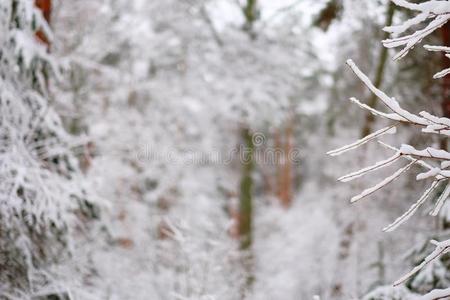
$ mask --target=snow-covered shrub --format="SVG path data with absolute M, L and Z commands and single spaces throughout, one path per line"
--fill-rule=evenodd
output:
M 46 45 L 37 40 L 35 33 L 40 30 L 51 40 L 51 33 L 47 24 L 32 0 L 0 1 L 0 271 L 0 298 L 14 295 L 24 290 L 32 296 L 47 281 L 40 271 L 44 269 L 46 264 L 62 257 L 62 253 L 70 246 L 70 236 L 81 223 L 83 216 L 92 212 L 93 205 L 88 199 L 87 191 L 81 185 L 80 174 L 77 160 L 73 154 L 72 148 L 76 146 L 76 140 L 65 132 L 60 116 L 51 106 L 48 92 L 49 78 L 54 74 L 58 75 L 59 67 L 55 60 L 49 53 Z
M 408 162 L 404 165 L 372 187 L 365 190 L 351 199 L 352 203 L 358 201 L 374 193 L 395 180 L 415 165 L 420 166 L 425 171 L 417 175 L 417 180 L 431 180 L 430 185 L 413 205 L 402 215 L 391 224 L 385 227 L 384 231 L 389 232 L 396 229 L 407 220 L 434 194 L 438 192 L 438 188 L 443 187 L 442 191 L 438 196 L 434 207 L 429 214 L 436 217 L 450 194 L 450 173 L 448 169 L 450 165 L 450 153 L 445 150 L 431 147 L 421 150 L 409 145 L 401 145 L 396 147 L 380 142 L 385 147 L 392 150 L 394 154 L 389 158 L 362 169 L 341 177 L 340 181 L 347 182 L 377 170 L 390 166 L 403 159 Z M 385 134 L 395 134 L 397 125 L 406 124 L 414 125 L 422 128 L 422 133 L 427 134 L 431 133 L 439 135 L 446 139 L 450 136 L 450 119 L 439 117 L 424 111 L 418 114 L 412 113 L 402 108 L 395 98 L 389 96 L 375 86 L 353 61 L 349 59 L 347 63 L 355 74 L 367 87 L 389 109 L 389 114 L 361 102 L 355 98 L 351 98 L 352 102 L 375 115 L 388 120 L 392 123 L 387 127 L 380 129 L 356 142 L 328 153 L 333 156 L 341 154 L 356 148 Z M 406 21 L 401 25 L 386 27 L 385 30 L 392 33 L 394 37 L 383 41 L 384 46 L 389 48 L 404 47 L 394 58 L 401 59 L 415 46 L 437 29 L 446 24 L 450 17 L 450 1 L 427 1 L 423 3 L 417 4 L 402 0 L 391 0 L 397 5 L 418 13 L 416 16 Z M 396 282 L 395 285 L 400 285 L 435 261 L 439 257 L 450 251 L 450 239 L 441 242 L 433 241 L 436 249 L 425 257 L 419 265 Z M 436 290 L 429 293 L 424 299 L 434 299 L 448 297 L 450 294 L 450 290 Z M 446 47 L 425 45 L 425 49 L 432 51 L 442 51 L 449 53 L 450 49 Z M 434 75 L 434 78 L 440 78 L 449 74 L 450 70 L 446 69 Z M 406 31 L 414 27 L 416 30 L 411 34 L 400 36 Z M 423 21 L 428 23 L 423 29 L 416 29 Z M 414 279 L 424 281 L 419 276 Z

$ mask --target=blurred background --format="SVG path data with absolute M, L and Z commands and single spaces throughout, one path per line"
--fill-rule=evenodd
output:
M 15 32 L 15 42 L 2 38 L 2 91 L 33 91 L 42 99 L 39 105 L 26 104 L 10 111 L 5 92 L 1 101 L 4 131 L 9 117 L 31 111 L 29 120 L 46 120 L 49 109 L 53 119 L 37 122 L 31 138 L 38 163 L 19 168 L 5 177 L 16 180 L 24 169 L 23 182 L 14 186 L 19 208 L 1 216 L 0 224 L 0 299 L 192 299 L 284 299 L 364 299 L 400 299 L 450 285 L 446 256 L 398 288 L 387 287 L 429 253 L 428 240 L 446 235 L 450 220 L 450 210 L 445 206 L 438 218 L 426 217 L 426 209 L 393 233 L 383 233 L 381 229 L 410 207 L 425 186 L 412 171 L 364 201 L 351 206 L 348 199 L 390 174 L 388 169 L 348 184 L 336 182 L 338 177 L 393 155 L 392 151 L 372 142 L 355 152 L 335 158 L 325 153 L 388 125 L 347 100 L 352 96 L 377 108 L 377 101 L 344 63 L 351 57 L 376 85 L 412 112 L 426 110 L 439 116 L 450 116 L 449 79 L 433 80 L 433 74 L 449 66 L 440 53 L 427 54 L 419 47 L 400 62 L 391 61 L 397 50 L 387 50 L 380 42 L 388 36 L 381 28 L 411 18 L 411 13 L 385 0 L 76 0 L 5 0 L 0 4 L 3 36 Z M 446 147 L 446 140 L 419 135 L 420 131 L 406 127 L 383 139 L 398 147 L 403 142 L 421 147 L 434 144 Z M 450 27 L 446 25 L 428 37 L 427 43 L 450 46 Z M 27 156 L 12 146 L 10 162 Z M 18 36 L 20 31 L 36 36 L 33 45 Z M 54 174 L 30 178 L 33 168 Z M 26 193 L 30 181 L 43 189 Z

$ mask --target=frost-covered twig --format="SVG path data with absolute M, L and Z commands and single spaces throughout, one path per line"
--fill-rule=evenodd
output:
M 396 129 L 395 125 L 391 125 L 391 126 L 386 127 L 379 130 L 353 143 L 332 151 L 327 152 L 328 155 L 334 156 L 342 154 L 350 150 L 356 149 L 357 148 L 372 140 L 382 136 L 383 135 L 388 134 L 392 134 L 396 133 Z
M 429 197 L 431 194 L 437 187 L 440 182 L 441 181 L 435 180 L 431 185 L 422 195 L 417 202 L 412 205 L 404 214 L 397 219 L 391 224 L 384 228 L 383 231 L 388 232 L 390 232 L 394 230 L 399 226 L 408 220 L 417 210 Z
M 398 280 L 394 283 L 394 286 L 397 286 L 401 284 L 406 281 L 432 261 L 449 252 L 450 252 L 450 240 L 448 240 L 441 242 L 431 241 L 436 247 L 434 251 L 426 257 L 422 263 L 414 268 L 409 272 L 404 275 Z
M 396 5 L 419 12 L 417 16 L 406 21 L 400 25 L 385 27 L 384 30 L 396 36 L 400 35 L 412 27 L 417 25 L 429 19 L 433 19 L 426 27 L 411 34 L 400 37 L 395 37 L 391 39 L 387 39 L 383 41 L 384 46 L 388 48 L 394 48 L 404 46 L 404 47 L 393 59 L 400 59 L 407 55 L 410 50 L 417 44 L 421 42 L 424 38 L 445 24 L 450 18 L 450 5 L 448 1 L 437 1 L 433 0 L 418 4 L 413 3 L 403 0 L 392 0 Z
M 401 154 L 399 150 L 397 153 L 385 160 L 378 162 L 377 163 L 373 165 L 359 170 L 343 176 L 339 178 L 338 177 L 338 181 L 345 182 L 347 182 L 360 177 L 368 173 L 390 165 L 396 161 L 401 157 Z
M 370 79 L 365 75 L 351 59 L 346 62 L 352 70 L 358 77 L 369 89 L 373 93 L 393 112 L 400 117 L 402 121 L 417 125 L 427 126 L 431 124 L 429 120 L 411 113 L 408 111 L 401 108 L 398 102 L 394 98 L 390 97 L 382 91 L 374 86 Z
M 450 182 L 447 182 L 447 184 L 444 190 L 441 194 L 436 202 L 435 208 L 430 212 L 430 215 L 435 216 L 437 216 L 440 210 L 443 206 L 450 194 Z
M 425 295 L 419 298 L 418 300 L 440 300 L 449 299 L 450 297 L 450 288 L 446 288 L 448 289 L 436 289 Z
M 361 199 L 370 195 L 379 190 L 388 184 L 399 178 L 401 174 L 402 174 L 409 169 L 412 165 L 416 163 L 416 161 L 412 161 L 407 165 L 399 169 L 391 175 L 387 177 L 380 182 L 374 186 L 365 190 L 361 193 L 353 197 L 352 196 L 351 203 L 361 200 Z
M 400 149 L 396 148 L 381 141 L 378 141 L 378 143 L 388 149 L 398 152 L 400 152 Z M 433 169 L 434 168 L 427 163 L 421 160 L 417 160 L 416 163 L 417 161 L 417 164 L 429 170 Z M 402 155 L 402 157 L 412 161 L 416 160 L 412 157 L 408 155 Z
M 445 188 L 438 198 L 430 215 L 437 216 L 450 194 L 450 166 L 450 152 L 443 149 L 438 149 L 431 147 L 419 150 L 409 145 L 402 145 L 398 148 L 379 142 L 390 150 L 396 151 L 394 155 L 385 160 L 347 175 L 338 179 L 342 181 L 349 181 L 373 171 L 390 165 L 401 157 L 410 160 L 409 164 L 399 169 L 376 185 L 366 190 L 351 199 L 352 203 L 375 192 L 396 179 L 414 164 L 420 165 L 425 171 L 417 175 L 416 180 L 434 179 L 429 188 L 425 190 L 420 198 L 402 215 L 391 224 L 384 228 L 384 231 L 393 231 L 410 218 L 426 201 L 441 183 L 445 182 Z M 393 48 L 403 46 L 403 48 L 393 59 L 398 59 L 403 57 L 425 37 L 446 23 L 450 18 L 450 1 L 427 1 L 423 3 L 417 4 L 402 0 L 391 0 L 397 5 L 420 13 L 400 25 L 386 27 L 385 30 L 392 33 L 395 37 L 383 41 L 384 47 Z M 352 70 L 374 95 L 376 95 L 391 112 L 385 113 L 367 105 L 354 98 L 350 99 L 353 103 L 375 115 L 399 123 L 405 123 L 422 127 L 422 133 L 433 133 L 448 138 L 450 134 L 450 119 L 436 116 L 426 112 L 415 114 L 403 109 L 397 101 L 376 87 L 351 59 L 346 62 Z M 450 239 L 442 242 L 433 242 L 436 246 L 435 250 L 419 265 L 399 279 L 394 285 L 400 285 L 413 276 L 433 260 L 450 251 Z M 378 137 L 382 135 L 384 128 L 354 143 L 329 152 L 330 155 L 337 155 L 343 153 Z M 447 298 L 450 294 L 450 289 L 436 290 L 422 297 L 423 300 Z M 447 58 L 450 58 L 450 47 L 431 46 L 424 46 L 429 51 L 444 51 Z M 425 27 L 405 36 L 399 36 L 414 26 L 427 21 L 429 22 Z M 445 69 L 435 74 L 433 78 L 440 78 L 450 74 L 450 69 Z M 439 162 L 439 167 L 428 163 L 427 159 Z

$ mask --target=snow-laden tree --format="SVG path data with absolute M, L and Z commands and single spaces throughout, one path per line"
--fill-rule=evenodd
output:
M 49 88 L 49 78 L 58 78 L 61 68 L 56 58 L 49 54 L 48 47 L 37 38 L 36 34 L 39 30 L 50 42 L 53 37 L 50 29 L 40 10 L 36 8 L 33 0 L 11 0 L 0 2 L 0 271 L 0 298 L 13 298 L 19 295 L 48 295 L 60 292 L 51 287 L 51 276 L 45 271 L 52 262 L 64 257 L 72 247 L 71 238 L 81 226 L 87 214 L 91 215 L 94 207 L 81 179 L 77 160 L 73 152 L 74 147 L 79 146 L 80 141 L 67 134 L 60 117 L 52 106 Z
M 341 177 L 339 181 L 348 182 L 377 170 L 390 166 L 399 161 L 406 160 L 405 164 L 375 185 L 366 189 L 352 198 L 350 202 L 356 202 L 374 193 L 395 180 L 414 166 L 418 166 L 424 170 L 417 175 L 417 180 L 429 180 L 430 184 L 420 197 L 408 210 L 389 225 L 384 228 L 387 233 L 396 229 L 410 218 L 434 194 L 442 188 L 429 215 L 437 216 L 444 205 L 450 193 L 450 170 L 450 153 L 443 149 L 428 147 L 424 149 L 417 149 L 411 145 L 390 145 L 380 142 L 382 146 L 392 150 L 393 155 L 370 166 Z M 352 60 L 348 60 L 347 64 L 357 76 L 366 86 L 387 107 L 388 113 L 367 105 L 355 98 L 350 99 L 353 103 L 379 117 L 389 120 L 391 124 L 384 128 L 380 129 L 353 143 L 329 152 L 333 156 L 338 155 L 357 148 L 386 134 L 394 134 L 397 127 L 406 124 L 417 126 L 421 128 L 423 134 L 435 134 L 447 139 L 450 135 L 450 119 L 440 117 L 424 111 L 416 114 L 402 108 L 397 100 L 376 87 Z M 402 0 L 392 0 L 396 5 L 414 11 L 416 15 L 402 24 L 386 27 L 385 30 L 394 36 L 383 41 L 384 46 L 389 48 L 404 47 L 397 55 L 393 59 L 400 59 L 406 56 L 408 52 L 430 34 L 448 22 L 450 18 L 450 1 L 427 1 L 423 3 L 417 4 Z M 427 256 L 412 270 L 396 281 L 394 285 L 400 285 L 443 255 L 450 251 L 450 240 L 431 241 L 436 248 Z M 450 288 L 441 290 L 433 290 L 421 299 L 441 299 L 450 296 Z M 424 48 L 429 51 L 443 51 L 449 59 L 450 48 L 446 47 L 425 45 Z M 450 73 L 448 68 L 435 74 L 434 78 L 442 78 Z M 422 23 L 426 23 L 422 28 L 417 29 Z M 409 30 L 413 31 L 409 34 L 403 34 Z

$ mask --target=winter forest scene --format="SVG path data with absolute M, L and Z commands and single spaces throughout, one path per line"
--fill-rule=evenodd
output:
M 0 300 L 450 300 L 450 181 L 450 0 L 0 0 Z

